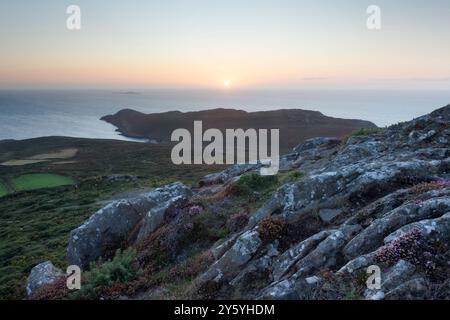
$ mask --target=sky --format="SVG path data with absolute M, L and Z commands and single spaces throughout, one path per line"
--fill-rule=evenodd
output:
M 333 89 L 350 88 L 447 89 L 450 83 L 450 0 L 423 1 L 419 0 L 310 0 L 157 0 L 57 0 L 1 0 L 0 5 L 0 89 L 23 88 L 218 88 L 226 89 L 267 88 L 284 88 Z M 81 30 L 68 30 L 66 8 L 73 3 L 81 8 Z M 381 30 L 369 30 L 366 26 L 368 5 L 378 5 L 381 9 Z

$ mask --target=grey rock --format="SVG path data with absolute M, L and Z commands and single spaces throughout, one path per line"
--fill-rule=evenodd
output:
M 322 220 L 323 221 L 329 223 L 331 222 L 342 213 L 342 210 L 340 209 L 321 209 L 319 212 L 319 216 Z
M 434 219 L 423 220 L 415 223 L 409 224 L 397 230 L 389 235 L 384 239 L 384 243 L 389 243 L 402 236 L 414 229 L 420 230 L 422 234 L 425 238 L 429 238 L 433 237 L 442 241 L 450 239 L 450 212 L 441 217 Z
M 98 211 L 79 227 L 71 232 L 67 251 L 69 264 L 78 266 L 83 269 L 88 268 L 90 263 L 107 254 L 115 252 L 127 239 L 130 233 L 142 219 L 147 212 L 160 204 L 183 195 L 190 194 L 191 191 L 181 183 L 175 183 L 154 190 L 137 198 L 129 200 L 122 200 L 111 203 Z
M 382 289 L 386 292 L 396 287 L 410 279 L 416 270 L 415 266 L 408 262 L 404 260 L 399 260 L 382 278 Z
M 33 267 L 28 278 L 26 287 L 27 295 L 30 296 L 38 289 L 46 285 L 54 283 L 55 281 L 59 279 L 64 275 L 62 271 L 54 266 L 50 261 L 46 261 L 37 265 Z
M 418 277 L 401 284 L 397 287 L 388 292 L 385 297 L 386 300 L 423 300 L 427 298 L 427 291 L 428 283 L 423 277 Z
M 258 232 L 255 230 L 248 230 L 238 237 L 233 246 L 227 251 L 204 273 L 198 279 L 197 284 L 200 288 L 205 283 L 212 281 L 219 283 L 230 281 L 230 280 L 238 275 L 244 265 L 250 261 L 253 256 L 262 245 L 262 241 L 260 240 Z
M 439 216 L 450 210 L 450 198 L 446 197 L 434 198 L 421 203 L 408 203 L 401 206 L 388 213 L 383 217 L 378 219 L 373 222 L 365 229 L 347 244 L 344 250 L 345 255 L 351 259 L 371 251 L 382 245 L 384 237 L 395 231 L 395 230 L 413 222 L 435 217 Z

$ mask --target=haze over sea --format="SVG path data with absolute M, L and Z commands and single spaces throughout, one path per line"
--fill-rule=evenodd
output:
M 130 108 L 146 113 L 153 113 L 177 110 L 182 111 L 195 111 L 216 108 L 234 108 L 249 111 L 258 111 L 296 108 L 319 111 L 328 116 L 344 118 L 370 120 L 380 127 L 412 119 L 450 103 L 450 91 L 436 91 L 352 90 L 245 90 L 157 90 L 135 91 L 91 90 L 59 91 L 0 91 L 0 139 L 23 139 L 46 136 L 61 136 L 131 140 L 121 136 L 115 131 L 115 127 L 100 120 L 102 116 L 114 113 L 124 108 Z

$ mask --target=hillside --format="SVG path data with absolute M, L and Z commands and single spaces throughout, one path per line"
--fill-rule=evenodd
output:
M 81 223 L 95 211 L 114 199 L 132 197 L 149 189 L 179 180 L 189 185 L 212 170 L 220 170 L 225 167 L 195 166 L 176 166 L 171 163 L 169 146 L 111 140 L 103 140 L 60 137 L 48 137 L 18 141 L 10 140 L 0 141 L 0 299 L 20 299 L 26 296 L 25 285 L 27 277 L 32 267 L 41 262 L 48 259 L 61 266 L 66 264 L 66 250 L 70 231 Z
M 146 138 L 153 141 L 166 143 L 170 141 L 171 134 L 175 129 L 185 128 L 193 132 L 193 121 L 198 120 L 203 121 L 203 129 L 216 128 L 222 130 L 240 128 L 269 129 L 280 128 L 280 149 L 286 152 L 300 142 L 313 137 L 330 136 L 342 137 L 349 134 L 353 131 L 362 128 L 375 128 L 374 124 L 368 121 L 340 119 L 325 116 L 319 112 L 295 109 L 291 110 L 282 110 L 259 112 L 248 112 L 231 109 L 215 109 L 203 111 L 182 113 L 177 111 L 161 113 L 145 114 L 125 108 L 114 115 L 105 116 L 101 119 L 116 126 L 123 135 L 136 138 Z
M 67 263 L 80 265 L 85 271 L 82 290 L 69 293 L 64 285 L 64 275 L 49 261 L 39 265 L 31 271 L 28 287 L 32 299 L 187 299 L 449 299 L 450 245 L 450 105 L 417 119 L 374 132 L 363 130 L 343 141 L 333 138 L 315 138 L 302 143 L 282 159 L 281 171 L 277 176 L 261 177 L 256 172 L 258 165 L 239 165 L 205 176 L 193 188 L 177 182 L 147 191 L 136 197 L 112 202 L 97 211 L 79 227 L 71 230 L 67 252 Z M 376 264 L 382 272 L 381 289 L 374 290 L 366 288 L 367 268 Z M 111 261 L 94 263 L 100 258 Z

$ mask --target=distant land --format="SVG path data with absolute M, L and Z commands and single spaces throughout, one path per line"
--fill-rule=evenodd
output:
M 187 128 L 192 134 L 194 121 L 199 120 L 203 121 L 203 129 L 216 128 L 224 132 L 225 129 L 249 128 L 260 129 L 280 129 L 280 148 L 285 151 L 294 147 L 299 143 L 313 137 L 343 137 L 360 128 L 376 128 L 375 124 L 369 121 L 328 117 L 317 111 L 313 111 L 297 109 L 253 112 L 231 109 L 220 109 L 191 112 L 170 111 L 170 112 L 145 114 L 131 109 L 123 109 L 115 114 L 102 117 L 101 119 L 115 126 L 122 135 L 132 138 L 146 139 L 156 143 L 169 143 L 172 131 L 179 128 Z

